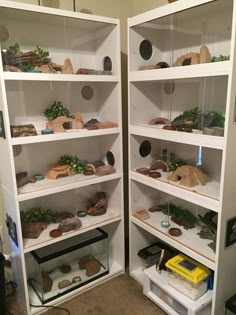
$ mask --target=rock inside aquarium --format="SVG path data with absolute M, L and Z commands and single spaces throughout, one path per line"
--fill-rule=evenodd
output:
M 155 170 L 159 169 L 163 171 L 163 172 L 167 172 L 169 168 L 167 163 L 165 161 L 161 160 L 153 160 L 150 167 L 150 170 Z
M 57 229 L 52 229 L 54 230 L 50 231 L 49 235 L 51 236 L 49 237 L 55 238 L 60 237 L 63 233 L 61 230 Z
M 99 123 L 101 123 L 95 118 L 93 118 L 91 119 L 84 124 L 84 128 L 91 130 L 96 129 L 97 129 L 96 124 Z
M 35 183 L 36 181 L 37 180 L 33 177 L 27 175 L 29 174 L 26 172 L 19 172 L 21 173 L 17 173 L 16 176 L 17 187 L 21 187 L 29 183 Z
M 151 207 L 147 210 L 150 212 L 159 212 L 163 210 L 163 206 L 161 205 L 155 205 Z
M 179 184 L 184 186 L 191 187 L 199 185 L 205 185 L 209 182 L 209 178 L 199 167 L 187 165 L 183 165 L 185 166 L 178 167 L 167 179 L 175 182 L 179 181 Z
M 162 117 L 158 117 L 156 118 L 155 118 L 149 121 L 148 124 L 153 125 L 171 125 L 171 121 L 168 119 Z
M 72 283 L 81 282 L 82 280 L 80 276 L 76 276 L 72 279 Z
M 46 293 L 51 291 L 53 285 L 53 281 L 50 277 L 47 272 L 41 272 L 41 275 L 43 287 L 43 292 Z
M 96 169 L 96 173 L 94 173 L 98 176 L 103 176 L 115 173 L 115 170 L 113 166 L 109 165 L 103 165 L 105 166 L 101 166 L 97 168 Z
M 149 175 L 150 171 L 150 169 L 146 167 L 142 167 L 137 169 L 136 168 L 136 172 L 137 172 L 144 175 Z
M 102 160 L 98 160 L 98 161 L 91 162 L 91 163 L 95 168 L 95 169 L 101 166 L 104 166 L 105 164 Z
M 58 284 L 58 288 L 61 289 L 65 288 L 71 285 L 72 284 L 71 281 L 65 279 L 65 280 L 60 281 Z
M 97 123 L 94 125 L 98 128 L 96 129 L 101 129 L 114 128 L 118 127 L 118 124 L 114 122 L 99 122 L 101 123 Z
M 47 228 L 47 224 L 46 223 L 38 222 L 34 222 L 30 223 L 23 223 L 22 226 L 22 233 L 24 238 L 37 239 L 40 235 L 43 230 Z
M 171 236 L 178 237 L 182 235 L 182 231 L 178 228 L 170 228 L 168 232 Z
M 161 177 L 161 173 L 156 171 L 150 171 L 148 175 L 149 177 L 154 178 L 156 179 Z
M 141 209 L 137 211 L 132 215 L 135 217 L 141 220 L 146 220 L 150 218 L 150 216 L 147 209 Z
M 208 127 L 210 128 L 205 127 L 203 130 L 203 134 L 209 135 L 220 136 L 224 136 L 224 128 L 220 127 Z
M 62 273 L 70 273 L 72 269 L 70 265 L 67 265 L 65 264 L 59 267 L 59 268 Z
M 73 218 L 75 216 L 72 212 L 68 211 L 65 211 L 58 213 L 56 222 L 59 223 L 63 220 L 69 218 Z
M 100 271 L 101 267 L 101 265 L 93 256 L 89 255 L 84 257 L 79 260 L 79 269 L 81 270 L 85 269 L 86 271 L 86 275 L 88 276 L 92 276 L 96 274 Z
M 107 210 L 107 200 L 105 192 L 97 192 L 93 197 L 88 200 L 87 205 L 87 213 L 90 215 L 95 216 L 105 214 Z
M 75 217 L 73 218 L 68 218 L 64 220 L 62 220 L 58 227 L 58 229 L 62 231 L 63 233 L 66 232 L 77 230 L 80 228 L 81 228 L 82 224 L 79 218 Z

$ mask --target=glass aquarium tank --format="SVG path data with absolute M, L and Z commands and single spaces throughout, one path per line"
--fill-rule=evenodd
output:
M 96 229 L 82 234 L 34 251 L 28 254 L 27 259 L 27 264 L 28 282 L 35 292 L 43 304 L 44 304 L 101 277 L 109 273 L 108 234 L 101 229 Z

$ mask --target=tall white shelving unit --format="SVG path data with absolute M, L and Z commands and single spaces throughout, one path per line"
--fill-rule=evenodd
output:
M 112 75 L 87 75 L 3 72 L 2 60 L 0 64 L 0 109 L 3 114 L 6 138 L 0 138 L 1 156 L 1 182 L 6 213 L 17 226 L 18 247 L 11 238 L 12 259 L 14 279 L 18 286 L 17 294 L 25 315 L 45 311 L 45 308 L 34 308 L 29 305 L 41 303 L 27 283 L 26 257 L 34 250 L 48 246 L 48 250 L 57 242 L 77 236 L 79 240 L 83 233 L 100 227 L 108 233 L 109 255 L 109 274 L 50 302 L 55 305 L 74 295 L 82 292 L 124 272 L 124 241 L 122 139 L 120 61 L 120 25 L 117 19 L 103 17 L 5 1 L 0 1 L 0 22 L 9 30 L 9 39 L 2 44 L 1 50 L 18 42 L 24 52 L 34 49 L 38 45 L 49 50 L 51 59 L 58 64 L 63 64 L 65 59 L 70 57 L 75 71 L 79 68 L 88 68 L 98 70 L 104 70 L 104 58 L 109 57 L 112 63 Z M 74 232 L 65 233 L 60 238 L 52 239 L 48 233 L 58 225 L 50 224 L 37 239 L 23 239 L 20 217 L 20 211 L 38 206 L 49 207 L 59 211 L 71 210 L 76 213 L 89 197 L 98 191 L 105 191 L 108 197 L 108 209 L 105 215 L 81 218 L 83 227 Z M 78 175 L 52 180 L 45 179 L 33 184 L 28 184 L 18 189 L 16 183 L 16 173 L 26 171 L 31 175 L 40 173 L 45 174 L 51 165 L 55 164 L 60 156 L 66 154 L 77 155 L 80 159 L 92 161 L 102 160 L 109 165 L 107 152 L 113 153 L 115 174 L 103 176 L 90 176 Z M 85 122 L 92 118 L 96 118 L 101 121 L 112 121 L 118 124 L 116 128 L 55 133 L 51 135 L 41 135 L 41 130 L 47 128 L 43 112 L 54 100 L 58 100 L 72 112 L 81 112 Z M 10 125 L 26 124 L 33 123 L 39 135 L 25 137 L 11 138 Z M 14 156 L 13 149 L 21 151 L 19 155 Z M 89 96 L 85 95 L 89 89 Z
M 234 181 L 236 173 L 235 161 L 236 155 L 235 138 L 236 134 L 235 113 L 235 73 L 236 68 L 235 39 L 235 22 L 236 12 L 235 1 L 193 0 L 180 0 L 131 18 L 128 23 L 129 51 L 128 75 L 129 95 L 129 147 L 130 169 L 129 173 L 130 199 L 130 274 L 138 281 L 144 285 L 144 292 L 169 314 L 206 314 L 223 315 L 225 301 L 236 292 L 236 284 L 233 278 L 236 271 L 236 250 L 234 245 L 226 246 L 226 233 L 228 221 L 236 216 L 235 204 L 236 198 Z M 139 250 L 159 240 L 168 244 L 214 271 L 214 288 L 197 301 L 193 302 L 168 285 L 165 272 L 159 274 L 153 269 L 144 271 L 143 263 L 137 254 Z M 200 231 L 200 226 L 187 230 L 170 221 L 171 227 L 179 227 L 183 234 L 178 238 L 169 235 L 168 228 L 161 228 L 161 221 L 169 218 L 161 212 L 149 213 L 149 219 L 141 219 L 134 216 L 137 210 L 145 209 L 162 202 L 172 202 L 191 210 L 195 215 L 204 214 L 208 211 L 218 214 L 216 252 L 209 247 L 210 240 L 202 239 L 196 234 Z M 163 149 L 167 149 L 167 155 L 174 152 L 177 157 L 192 165 L 201 165 L 210 177 L 210 181 L 204 186 L 199 185 L 189 188 L 167 179 L 169 173 L 161 172 L 161 177 L 157 179 L 141 174 L 136 170 L 142 167 L 150 168 L 151 162 L 161 156 Z M 197 107 L 203 112 L 215 111 L 225 115 L 224 136 L 214 136 L 195 131 L 192 133 L 166 130 L 160 126 L 147 124 L 152 118 L 161 117 L 172 121 L 185 111 Z M 231 60 L 174 67 L 176 61 L 180 56 L 194 52 L 199 53 L 201 45 L 206 45 L 212 56 L 229 55 Z M 160 62 L 169 63 L 170 68 L 140 70 L 140 67 L 154 65 Z M 180 313 L 173 307 L 173 301 L 178 302 L 186 308 Z M 151 292 L 150 283 L 157 285 L 156 292 Z M 201 304 L 210 306 L 201 311 Z M 168 301 L 168 294 L 172 302 Z M 145 140 L 147 145 L 142 146 Z

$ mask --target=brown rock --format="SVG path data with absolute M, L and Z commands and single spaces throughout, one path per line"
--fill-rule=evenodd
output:
M 150 171 L 150 169 L 145 167 L 141 167 L 141 168 L 136 169 L 136 173 L 137 172 L 144 175 L 149 175 Z
M 70 59 L 68 57 L 65 61 L 64 65 L 62 66 L 61 70 L 63 74 L 72 74 L 74 73 L 72 64 Z
M 156 171 L 151 171 L 148 175 L 149 177 L 154 178 L 160 178 L 161 177 L 161 173 Z
M 183 165 L 185 166 L 178 167 L 169 177 L 168 175 L 168 180 L 174 181 L 175 182 L 180 181 L 179 184 L 189 187 L 191 187 L 199 185 L 205 185 L 209 182 L 209 178 L 200 168 L 193 166 L 187 165 Z
M 211 61 L 211 55 L 207 46 L 203 45 L 200 49 L 200 64 L 206 63 L 210 63 Z
M 70 273 L 72 269 L 70 265 L 63 265 L 59 267 L 60 271 L 63 273 Z
M 61 230 L 57 229 L 52 229 L 54 230 L 50 231 L 49 235 L 51 236 L 49 237 L 55 238 L 60 237 L 63 233 Z
M 14 66 L 6 65 L 4 65 L 3 69 L 5 70 L 3 71 L 17 72 L 22 72 L 20 69 Z
M 47 172 L 46 177 L 46 178 L 51 179 L 56 179 L 60 176 L 73 176 L 74 174 L 74 172 L 70 170 L 68 165 L 61 165 L 59 166 L 53 167 Z
M 88 276 L 92 276 L 99 272 L 101 268 L 101 264 L 95 259 L 90 255 L 84 257 L 79 260 L 79 266 L 80 270 L 86 269 L 86 275 Z
M 139 69 L 140 71 L 147 70 L 159 69 L 162 68 L 158 65 L 148 65 L 144 66 L 140 66 Z
M 171 236 L 178 237 L 182 235 L 182 231 L 178 228 L 170 228 L 168 232 Z
M 17 173 L 16 176 L 17 186 L 18 188 L 23 186 L 29 183 L 35 183 L 36 181 L 37 180 L 33 177 L 27 175 L 27 172 L 19 172 L 21 173 Z
M 143 220 L 149 219 L 149 217 L 150 217 L 147 209 L 142 209 L 137 211 L 132 215 L 138 219 Z
M 72 283 L 81 282 L 82 280 L 80 276 L 76 276 L 72 279 Z
M 87 169 L 83 171 L 83 175 L 87 176 L 91 176 L 95 174 L 94 170 L 92 169 L 87 168 Z
M 71 281 L 65 279 L 65 280 L 60 281 L 58 284 L 58 288 L 61 289 L 65 288 L 71 285 L 72 284 Z
M 167 172 L 168 170 L 168 164 L 165 162 L 161 160 L 153 160 L 150 167 L 150 170 L 155 170 L 160 169 L 164 172 Z
M 58 213 L 58 214 L 56 222 L 59 223 L 63 220 L 69 218 L 73 218 L 75 216 L 72 212 L 66 211 L 65 211 Z
M 153 125 L 163 124 L 166 125 L 171 125 L 171 121 L 165 118 L 160 117 L 156 117 L 158 118 L 155 118 L 149 121 L 148 124 Z
M 163 129 L 167 130 L 176 131 L 176 127 L 175 126 L 171 126 L 165 125 L 167 126 L 163 126 Z
M 151 207 L 147 210 L 150 212 L 159 212 L 163 210 L 163 207 L 160 205 L 155 205 Z
M 58 229 L 62 231 L 63 233 L 66 232 L 72 231 L 74 230 L 78 230 L 82 225 L 82 224 L 79 218 L 75 217 L 73 218 L 69 218 L 61 221 L 61 222 L 58 227 Z
M 118 124 L 113 122 L 99 122 L 101 123 L 96 123 L 95 126 L 97 129 L 101 129 L 114 128 L 118 127 Z
M 101 166 L 97 168 L 96 169 L 96 173 L 94 173 L 98 176 L 103 176 L 115 173 L 115 170 L 113 166 L 107 165 L 103 165 L 105 166 Z
M 43 287 L 43 292 L 46 293 L 51 291 L 53 285 L 53 281 L 50 277 L 47 272 L 41 272 L 41 275 Z
M 23 223 L 22 226 L 22 232 L 23 238 L 26 238 L 37 239 L 40 235 L 43 230 L 47 228 L 47 224 L 42 222 L 34 222 L 30 223 Z

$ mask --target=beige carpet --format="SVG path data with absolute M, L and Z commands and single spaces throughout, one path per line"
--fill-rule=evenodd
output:
M 164 315 L 165 313 L 161 310 L 153 302 L 143 295 L 142 290 L 142 286 L 126 274 L 117 277 L 82 294 L 73 299 L 59 306 L 69 309 L 71 315 Z M 66 315 L 66 312 L 54 309 L 46 312 L 45 315 Z
M 63 307 L 69 310 L 71 315 L 166 315 L 159 307 L 142 294 L 142 286 L 127 274 L 117 277 L 86 292 L 58 306 Z M 12 298 L 7 308 L 11 315 L 23 315 L 19 311 L 19 306 L 12 302 Z M 51 309 L 44 313 L 46 315 L 66 315 L 68 314 L 64 311 L 56 309 Z

